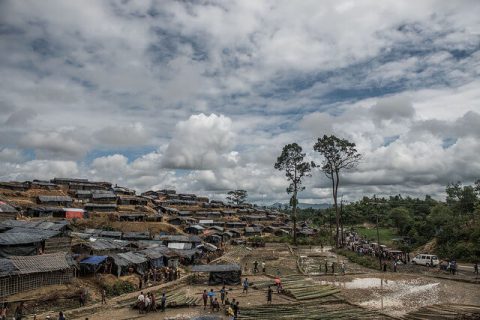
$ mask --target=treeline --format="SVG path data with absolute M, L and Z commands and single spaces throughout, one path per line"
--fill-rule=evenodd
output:
M 427 195 L 424 199 L 405 197 L 399 195 L 387 197 L 366 197 L 356 202 L 340 205 L 342 230 L 367 222 L 375 225 L 378 217 L 379 226 L 396 228 L 399 237 L 403 237 L 405 241 L 402 249 L 412 250 L 434 239 L 437 241 L 436 252 L 441 258 L 453 258 L 470 261 L 480 260 L 480 179 L 474 185 L 463 185 L 459 182 L 446 185 L 446 201 L 436 201 Z M 299 219 L 311 219 L 315 224 L 326 227 L 335 224 L 335 210 L 331 209 L 317 210 L 308 209 L 299 211 Z

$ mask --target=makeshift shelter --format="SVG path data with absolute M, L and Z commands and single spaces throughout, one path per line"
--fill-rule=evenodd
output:
M 49 196 L 41 195 L 37 197 L 37 203 L 39 204 L 50 205 L 63 206 L 67 206 L 72 204 L 73 200 L 71 197 L 67 196 Z
M 0 221 L 3 220 L 15 218 L 18 212 L 14 207 L 5 202 L 1 201 L 0 202 Z
M 80 273 L 83 274 L 102 272 L 107 273 L 111 273 L 112 266 L 113 262 L 113 259 L 107 256 L 91 256 L 84 259 L 79 262 L 80 269 Z
M 166 261 L 165 261 L 163 252 L 165 251 L 161 249 L 157 248 L 149 248 L 136 252 L 143 255 L 148 259 L 150 266 L 150 267 L 159 268 L 164 266 Z
M 192 225 L 186 228 L 185 230 L 187 233 L 197 235 L 202 234 L 205 229 L 205 228 L 200 225 L 196 224 L 194 225 Z
M 217 265 L 197 265 L 192 267 L 191 271 L 194 273 L 209 273 L 209 285 L 236 285 L 241 283 L 241 269 L 240 265 L 236 264 L 226 264 L 222 265 L 221 264 Z
M 108 238 L 90 238 L 90 239 L 76 244 L 72 246 L 72 251 L 79 254 L 98 255 L 105 255 L 109 253 L 113 253 L 127 251 L 127 246 L 131 243 L 127 241 Z
M 12 256 L 27 256 L 36 255 L 43 251 L 43 243 L 45 239 L 41 234 L 33 233 L 0 233 L 0 258 L 6 258 Z
M 133 252 L 127 252 L 123 253 L 113 254 L 111 256 L 114 261 L 114 265 L 113 269 L 114 273 L 118 276 L 124 275 L 130 272 L 130 271 L 134 271 L 138 273 L 143 275 L 148 268 L 148 262 L 147 258 L 143 255 L 139 253 Z
M 64 284 L 72 280 L 74 267 L 72 261 L 66 253 L 57 253 L 40 255 L 36 256 L 13 256 L 8 259 L 0 259 L 0 297 L 4 297 L 25 291 L 36 289 L 48 285 Z

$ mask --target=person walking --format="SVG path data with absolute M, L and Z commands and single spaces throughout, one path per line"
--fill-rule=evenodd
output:
M 205 289 L 202 295 L 203 302 L 204 306 L 204 310 L 206 310 L 207 303 L 208 299 L 208 294 L 206 289 Z
M 263 260 L 261 264 L 262 268 L 262 273 L 265 273 L 266 271 L 266 265 L 264 261 Z
M 248 294 L 249 283 L 248 278 L 244 278 L 246 279 L 243 282 L 243 288 L 242 293 Z
M 475 273 L 478 277 L 479 271 L 478 262 L 479 261 L 475 262 L 474 267 L 474 275 Z
M 213 289 L 212 288 L 208 294 L 210 306 L 210 308 L 213 308 L 213 300 L 214 302 L 215 293 Z
M 238 318 L 239 308 L 239 302 L 237 301 L 233 309 L 234 313 L 234 319 L 236 320 Z
M 82 287 L 79 297 L 80 308 L 81 307 L 85 306 L 85 302 L 86 298 L 84 289 Z
M 272 291 L 271 286 L 268 286 L 267 297 L 267 304 L 271 304 L 272 303 L 272 299 L 273 289 Z
M 140 314 L 142 314 L 144 309 L 145 301 L 145 297 L 142 291 L 137 298 L 137 306 Z
M 101 291 L 101 302 L 102 306 L 104 304 L 106 304 L 106 291 L 107 290 L 103 289 Z
M 254 273 L 258 273 L 258 262 L 256 259 L 254 262 L 254 267 L 253 271 Z
M 222 305 L 224 305 L 225 297 L 226 290 L 224 285 L 220 291 L 220 297 Z
M 327 274 L 328 270 L 328 263 L 326 259 L 324 263 L 325 269 L 325 274 Z
M 335 262 L 332 262 L 331 269 L 332 267 L 332 274 L 335 274 Z
M 151 304 L 151 308 L 150 306 L 151 311 L 155 312 L 157 311 L 156 306 L 156 302 L 155 291 L 152 291 L 150 294 Z
M 342 261 L 341 266 L 341 271 L 342 275 L 345 275 L 346 271 L 346 266 L 344 261 Z
M 383 265 L 383 272 L 386 272 L 387 270 L 387 264 L 384 260 Z
M 164 312 L 165 312 L 166 304 L 166 299 L 167 301 L 166 294 L 165 292 L 162 293 L 161 302 L 161 311 Z
M 394 260 L 393 265 L 393 271 L 396 272 L 397 272 L 397 262 L 398 261 Z

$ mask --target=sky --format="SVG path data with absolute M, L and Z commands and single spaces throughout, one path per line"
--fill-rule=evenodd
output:
M 339 193 L 349 202 L 367 195 L 406 195 L 422 197 L 428 194 L 441 200 L 447 183 L 455 181 L 470 183 L 480 176 L 480 1 L 377 1 L 260 1 L 256 0 L 220 1 L 29 1 L 0 1 L 0 180 L 50 179 L 54 177 L 75 177 L 109 181 L 141 191 L 152 189 L 173 188 L 221 199 L 229 189 L 248 190 L 250 201 L 263 204 L 287 201 L 287 181 L 283 173 L 273 167 L 284 145 L 295 142 L 302 146 L 308 160 L 322 161 L 312 147 L 319 137 L 332 134 L 355 143 L 363 158 L 358 167 L 343 174 Z M 299 197 L 301 202 L 316 203 L 331 202 L 329 182 L 321 172 L 313 171 Z

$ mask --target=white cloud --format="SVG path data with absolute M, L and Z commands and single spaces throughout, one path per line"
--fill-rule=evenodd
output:
M 163 159 L 164 166 L 168 168 L 195 169 L 209 169 L 225 165 L 230 162 L 231 158 L 228 153 L 234 148 L 234 134 L 231 129 L 232 125 L 231 119 L 222 115 L 218 116 L 214 114 L 207 116 L 202 113 L 198 115 L 192 115 L 188 120 L 179 122 L 176 126 L 171 140 L 165 152 Z
M 2 33 L 0 71 L 3 81 L 0 91 L 0 163 L 3 177 L 36 177 L 32 167 L 41 170 L 40 176 L 49 177 L 64 173 L 114 181 L 141 189 L 157 186 L 177 186 L 179 190 L 208 192 L 220 196 L 224 189 L 239 187 L 250 189 L 252 198 L 264 201 L 287 198 L 284 191 L 287 184 L 281 173 L 274 171 L 273 164 L 284 144 L 299 142 L 311 158 L 313 139 L 324 134 L 336 134 L 356 142 L 367 157 L 358 170 L 346 176 L 347 192 L 353 199 L 363 192 L 431 192 L 437 195 L 443 182 L 452 178 L 472 179 L 477 169 L 470 150 L 475 150 L 479 132 L 480 19 L 478 14 L 480 3 L 473 1 L 457 2 L 434 0 L 412 2 L 386 1 L 275 1 L 148 2 L 128 1 L 91 2 L 35 1 L 1 1 Z M 325 181 L 317 176 L 311 179 L 302 195 L 310 201 L 329 197 Z M 112 153 L 92 160 L 91 154 L 105 154 Z M 142 156 L 131 150 L 148 150 Z

